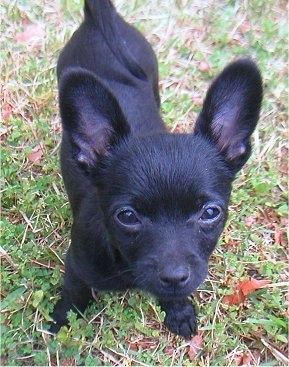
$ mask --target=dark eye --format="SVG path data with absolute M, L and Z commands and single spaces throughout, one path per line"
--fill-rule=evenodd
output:
M 201 215 L 200 220 L 204 222 L 212 222 L 218 219 L 221 213 L 221 211 L 219 207 L 217 206 L 209 206 L 205 208 L 204 209 Z
M 116 211 L 115 216 L 116 220 L 121 224 L 125 226 L 132 227 L 134 227 L 140 224 L 141 223 L 138 217 L 134 211 L 134 210 L 128 208 L 126 209 L 120 209 Z

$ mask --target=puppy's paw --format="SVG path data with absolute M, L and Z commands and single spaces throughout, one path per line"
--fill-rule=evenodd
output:
M 56 305 L 54 311 L 51 315 L 51 316 L 53 320 L 54 321 L 50 322 L 49 332 L 55 334 L 59 331 L 61 327 L 68 324 L 67 313 L 67 309 L 65 308 L 60 307 L 63 306 L 63 302 L 61 299 Z
M 67 325 L 69 321 L 65 320 L 60 322 L 59 321 L 57 322 L 51 322 L 48 331 L 53 334 L 57 334 L 61 327 Z
M 160 303 L 162 308 L 166 313 L 166 315 L 164 323 L 169 330 L 173 333 L 181 336 L 185 338 L 191 337 L 191 335 L 196 334 L 197 330 L 197 326 L 196 315 L 194 307 L 187 299 L 186 300 L 176 301 L 168 301 Z

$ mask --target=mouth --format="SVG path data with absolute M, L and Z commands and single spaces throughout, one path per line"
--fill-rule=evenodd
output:
M 185 288 L 181 289 L 175 288 L 169 289 L 165 289 L 160 286 L 155 285 L 154 287 L 146 287 L 146 289 L 142 288 L 145 291 L 158 298 L 167 299 L 184 298 L 188 297 L 194 292 L 195 292 L 198 286 L 201 282 L 196 285 L 196 286 L 193 284 L 189 285 Z
M 167 299 L 184 298 L 189 296 L 193 293 L 195 289 L 192 291 L 187 291 L 189 292 L 181 291 L 176 291 L 172 292 L 164 291 L 162 293 L 162 291 L 155 293 L 154 292 L 154 296 L 158 297 L 159 298 Z

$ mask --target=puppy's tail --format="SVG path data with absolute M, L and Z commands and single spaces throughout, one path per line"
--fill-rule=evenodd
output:
M 107 44 L 114 55 L 135 77 L 142 80 L 146 80 L 147 78 L 146 74 L 140 65 L 136 61 L 129 50 L 126 46 L 124 40 L 122 40 L 119 34 L 118 26 L 122 20 L 116 10 L 111 1 L 112 0 L 85 0 L 84 12 L 86 17 L 90 17 L 101 32 Z

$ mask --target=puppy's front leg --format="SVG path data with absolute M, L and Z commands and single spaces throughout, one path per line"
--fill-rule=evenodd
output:
M 159 299 L 159 303 L 163 311 L 165 311 L 166 315 L 164 323 L 170 331 L 185 338 L 189 338 L 192 334 L 196 334 L 197 326 L 195 308 L 187 298 L 181 298 L 179 299 Z
M 84 312 L 89 302 L 92 298 L 91 288 L 89 287 L 76 275 L 71 266 L 69 256 L 67 256 L 66 268 L 64 280 L 64 284 L 63 288 L 61 292 L 61 299 L 57 303 L 52 314 L 54 322 L 50 328 L 51 333 L 57 333 L 61 326 L 68 324 L 67 316 L 67 312 L 71 310 L 78 313 L 78 315 Z

